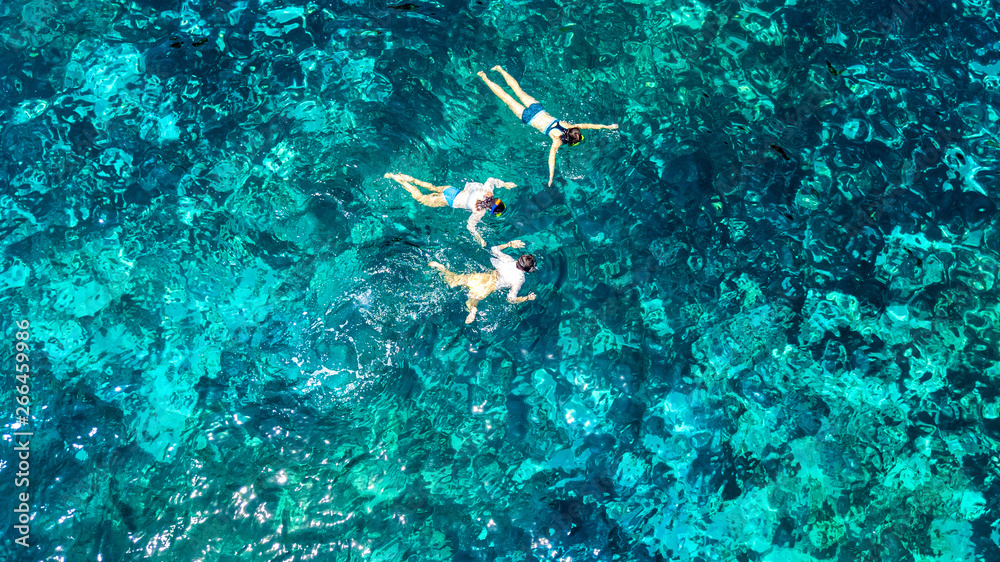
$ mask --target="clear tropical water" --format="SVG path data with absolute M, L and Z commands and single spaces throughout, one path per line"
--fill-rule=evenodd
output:
M 1000 559 L 998 250 L 1000 36 L 994 1 L 537 2 L 488 0 L 464 2 L 41 2 L 0 4 L 0 174 L 3 200 L 1 296 L 6 341 L 1 516 L 4 560 L 397 560 L 956 561 Z M 516 182 L 507 215 L 483 228 L 488 242 L 524 239 L 541 266 L 525 285 L 539 300 L 512 306 L 494 294 L 471 327 L 464 326 L 463 298 L 425 264 L 436 259 L 459 271 L 486 271 L 489 255 L 469 238 L 461 212 L 419 207 L 385 172 L 456 185 L 493 176 Z M 501 63 L 555 115 L 576 122 L 621 123 L 620 132 L 590 132 L 584 145 L 561 151 L 553 187 L 546 187 L 547 140 L 518 121 L 474 75 Z M 17 423 L 15 367 L 30 363 L 30 421 Z M 30 486 L 16 486 L 18 432 L 31 431 Z M 30 547 L 20 546 L 16 495 L 30 492 Z M 18 321 L 30 321 L 29 359 L 15 359 Z

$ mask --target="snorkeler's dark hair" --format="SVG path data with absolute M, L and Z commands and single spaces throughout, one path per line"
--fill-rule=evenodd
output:
M 519 257 L 517 261 L 517 268 L 523 271 L 528 272 L 533 272 L 536 268 L 536 261 L 533 255 L 529 254 L 524 254 Z
M 477 211 L 488 210 L 492 209 L 495 203 L 496 198 L 492 197 L 485 197 L 485 198 L 476 202 L 475 206 Z
M 482 200 L 476 202 L 476 211 L 489 211 L 496 216 L 500 216 L 505 211 L 506 207 L 504 203 L 499 198 L 491 197 L 487 197 Z
M 563 143 L 571 145 L 577 144 L 583 140 L 583 136 L 579 128 L 573 127 L 567 130 L 560 135 L 560 139 Z

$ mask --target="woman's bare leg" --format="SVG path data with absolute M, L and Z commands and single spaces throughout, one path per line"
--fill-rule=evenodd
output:
M 417 202 L 429 207 L 445 207 L 449 206 L 446 199 L 442 193 L 420 194 L 420 192 L 408 184 L 403 184 L 403 187 L 407 189 Z
M 398 179 L 394 178 L 415 200 L 424 205 L 430 207 L 443 207 L 448 205 L 444 198 L 443 194 L 439 193 L 424 194 L 416 187 L 407 181 L 402 181 Z
M 393 179 L 403 187 L 415 200 L 424 205 L 430 207 L 444 207 L 448 205 L 442 193 L 423 194 L 419 189 L 403 178 L 409 176 L 386 174 L 385 177 L 389 177 Z M 430 185 L 411 178 L 415 183 Z
M 404 174 L 386 174 L 385 177 L 394 179 L 400 182 L 406 181 L 433 191 L 442 192 L 447 188 L 452 186 L 447 185 L 443 186 L 437 186 L 428 182 L 423 181 Z
M 520 87 L 518 82 L 501 67 L 498 65 L 491 69 L 501 73 L 507 84 L 518 97 L 525 107 L 526 107 L 538 102 L 534 98 L 529 95 Z
M 494 93 L 498 97 L 505 103 L 518 118 L 520 118 L 525 108 L 513 98 L 498 85 L 490 80 L 483 71 L 478 71 L 478 75 Z

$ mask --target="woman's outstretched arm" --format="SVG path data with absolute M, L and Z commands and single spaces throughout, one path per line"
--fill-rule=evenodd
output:
M 492 196 L 495 188 L 501 187 L 505 188 L 510 189 L 517 187 L 516 183 L 512 182 L 506 182 L 500 179 L 491 177 L 484 182 L 484 184 L 490 191 L 488 195 Z
M 486 247 L 486 242 L 482 236 L 478 231 L 477 226 L 485 215 L 486 210 L 473 212 L 467 222 L 467 228 L 474 238 L 480 245 L 482 247 Z
M 556 156 L 558 150 L 562 143 L 561 141 L 557 140 L 553 140 L 549 155 L 548 161 L 549 169 L 549 177 L 548 186 L 551 186 L 553 181 L 554 175 L 554 171 Z
M 572 124 L 562 123 L 562 126 L 568 129 L 572 128 L 587 129 L 608 129 L 615 130 L 619 128 L 618 124 L 605 125 L 599 124 L 590 124 L 586 123 Z

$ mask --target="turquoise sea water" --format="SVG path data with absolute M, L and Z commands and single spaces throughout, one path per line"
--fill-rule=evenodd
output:
M 1000 378 L 998 182 L 1000 39 L 996 1 L 533 2 L 492 0 L 432 3 L 227 1 L 41 2 L 0 3 L 0 160 L 4 385 L 0 386 L 5 441 L 0 458 L 0 555 L 5 560 L 358 560 L 987 561 L 1000 559 Z M 523 287 L 539 299 L 515 306 L 494 294 L 467 327 L 462 296 L 425 265 L 435 259 L 460 272 L 488 270 L 489 254 L 468 237 L 462 211 L 423 208 L 383 175 L 390 171 L 455 186 L 493 176 L 517 183 L 503 219 L 483 221 L 491 245 L 522 238 L 540 262 Z M 502 64 L 555 116 L 575 122 L 620 123 L 620 132 L 590 131 L 583 145 L 560 150 L 554 184 L 546 187 L 548 140 L 519 122 L 474 74 Z M 17 486 L 17 432 L 30 431 L 30 485 Z M 30 547 L 18 544 L 18 493 L 30 493 Z M 29 321 L 28 358 L 16 359 L 17 321 Z M 16 365 L 30 364 L 30 392 L 17 391 Z M 30 397 L 31 419 L 17 422 L 17 397 Z

